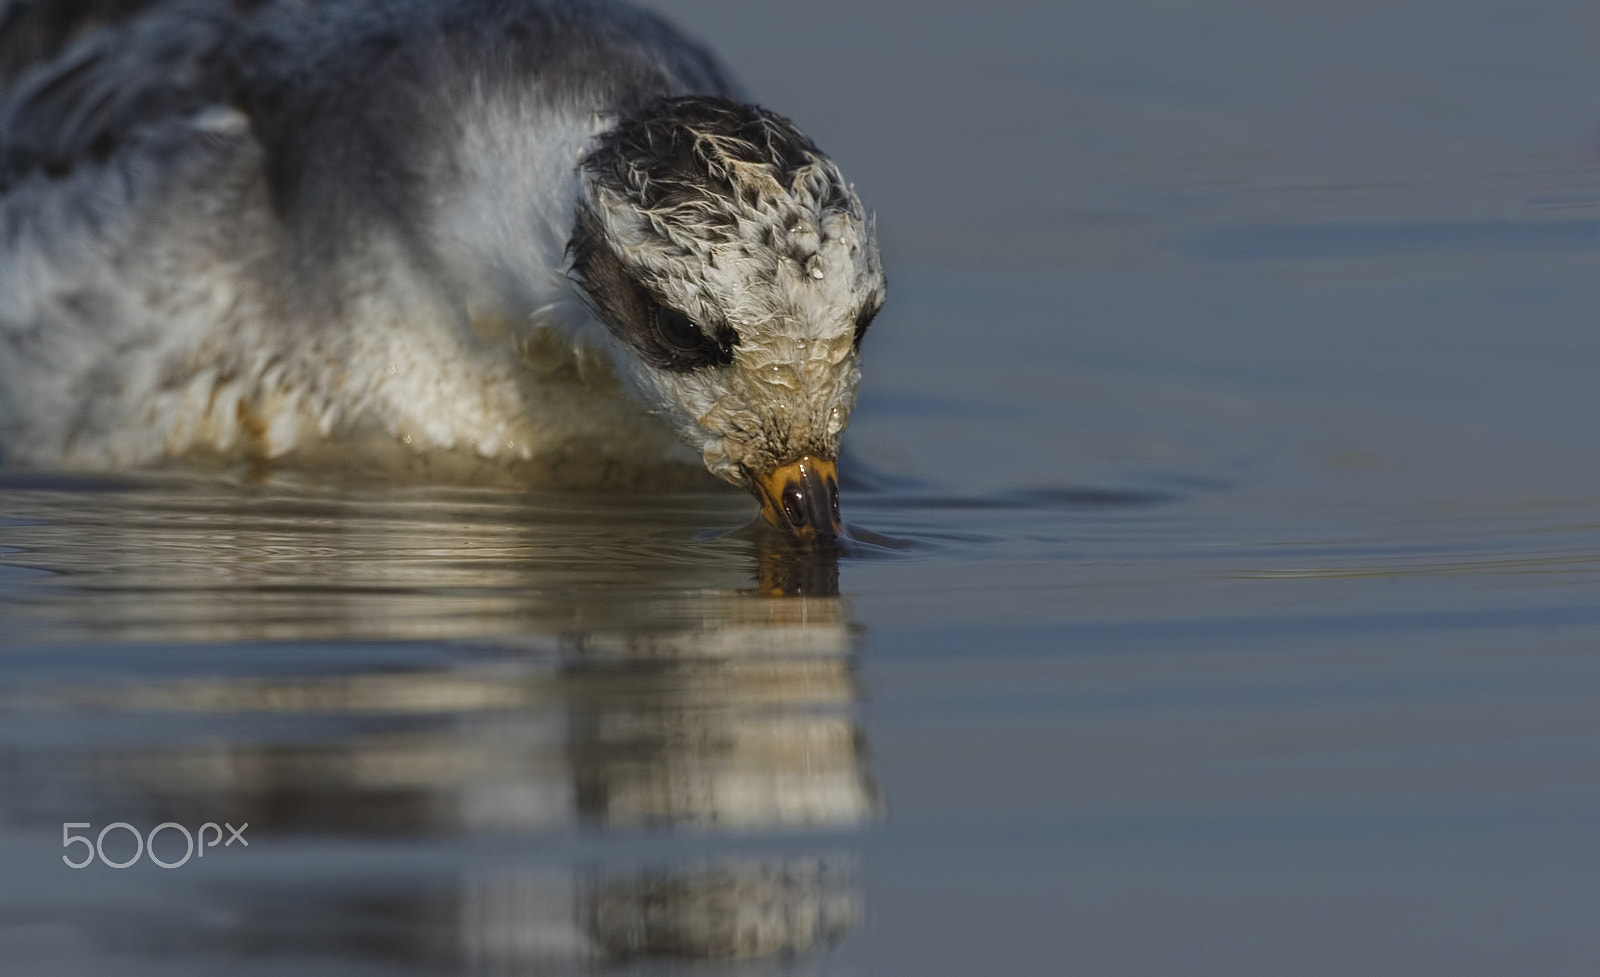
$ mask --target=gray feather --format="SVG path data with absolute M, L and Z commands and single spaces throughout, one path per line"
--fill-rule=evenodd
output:
M 102 28 L 123 22 L 155 5 L 160 0 L 0 0 L 0 92 L 5 91 L 26 69 L 49 62 L 62 53 L 73 41 Z

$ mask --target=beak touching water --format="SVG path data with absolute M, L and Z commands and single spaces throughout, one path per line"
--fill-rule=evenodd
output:
M 769 523 L 795 540 L 806 543 L 831 542 L 841 536 L 843 528 L 839 509 L 837 467 L 835 460 L 806 455 L 792 462 L 752 477 L 752 490 L 760 503 L 762 514 Z

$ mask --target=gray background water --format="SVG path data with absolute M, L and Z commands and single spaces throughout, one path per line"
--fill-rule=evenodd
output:
M 5 974 L 745 972 L 876 974 L 1591 974 L 1600 948 L 1600 217 L 1600 8 L 1588 0 L 1349 3 L 707 3 L 657 3 L 725 56 L 759 100 L 792 116 L 840 161 L 880 220 L 892 295 L 867 344 L 867 388 L 849 438 L 858 476 L 845 516 L 872 543 L 832 565 L 798 562 L 739 532 L 754 507 L 733 494 L 626 499 L 152 479 L 110 482 L 7 476 L 0 491 L 0 963 Z M 249 822 L 250 848 L 217 848 L 176 870 L 62 866 L 61 822 Z

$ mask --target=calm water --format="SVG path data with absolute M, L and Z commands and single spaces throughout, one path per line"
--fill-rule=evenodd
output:
M 1600 13 L 1592 2 L 1298 5 L 817 3 L 768 9 L 711 1 L 660 5 L 723 52 L 760 99 L 792 115 L 836 155 L 878 214 L 890 258 L 891 299 L 869 342 L 867 391 L 853 427 L 846 518 L 864 542 L 836 561 L 785 554 L 745 529 L 755 506 L 735 494 L 599 498 L 190 479 L 0 477 L 0 972 L 22 974 L 726 974 L 1591 974 L 1600 950 L 1600 169 Z M 62 823 L 250 827 L 176 869 L 63 866 Z M 103 841 L 114 862 L 134 855 L 132 835 L 116 828 Z M 170 828 L 152 843 L 164 861 L 183 857 L 184 839 Z

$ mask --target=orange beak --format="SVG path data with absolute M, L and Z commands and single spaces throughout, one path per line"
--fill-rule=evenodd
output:
M 837 466 L 834 460 L 807 455 L 752 478 L 752 489 L 761 505 L 761 512 L 769 523 L 792 538 L 804 542 L 831 542 L 843 533 L 838 496 Z

